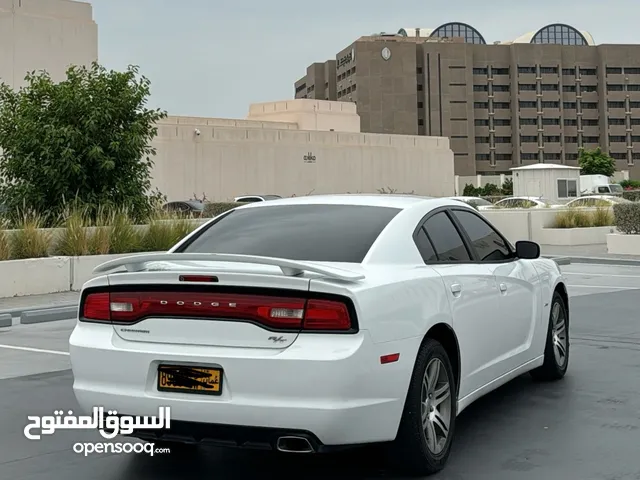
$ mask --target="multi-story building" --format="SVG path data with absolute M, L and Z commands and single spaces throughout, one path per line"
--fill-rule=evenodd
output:
M 448 23 L 436 29 L 401 29 L 398 33 L 362 37 L 337 54 L 334 64 L 313 64 L 307 76 L 296 82 L 296 98 L 314 98 L 319 81 L 330 86 L 334 67 L 336 80 L 335 98 L 325 86 L 322 99 L 356 102 L 362 132 L 442 136 L 449 137 L 456 161 L 456 174 L 463 175 L 507 173 L 511 167 L 541 162 L 577 165 L 578 149 L 600 147 L 616 159 L 618 170 L 629 170 L 633 178 L 640 177 L 640 45 L 596 45 L 590 34 L 562 24 L 549 25 L 511 41 L 488 44 L 476 29 L 463 23 Z

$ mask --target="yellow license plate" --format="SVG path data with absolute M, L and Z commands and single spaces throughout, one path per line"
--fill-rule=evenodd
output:
M 211 395 L 221 395 L 222 391 L 223 373 L 222 369 L 214 368 L 183 366 L 173 365 L 160 365 L 158 368 L 158 383 L 157 387 L 159 391 L 172 392 L 178 392 Z

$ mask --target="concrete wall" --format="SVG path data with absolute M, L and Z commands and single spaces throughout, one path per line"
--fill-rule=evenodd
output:
M 264 105 L 251 109 L 251 118 L 279 119 L 279 121 L 210 119 L 181 117 L 170 117 L 162 121 L 154 145 L 157 149 L 152 182 L 171 200 L 181 200 L 204 194 L 212 201 L 225 201 L 242 194 L 276 194 L 282 196 L 335 193 L 376 193 L 384 187 L 400 192 L 434 196 L 449 196 L 454 194 L 453 154 L 447 138 L 416 136 L 371 134 L 327 130 L 332 118 L 337 129 L 349 122 L 353 115 L 348 104 L 344 112 L 330 110 L 332 102 L 294 100 L 286 103 L 298 117 L 277 114 L 261 115 L 255 112 L 278 109 Z M 317 130 L 310 129 L 304 118 L 314 106 L 320 105 L 323 117 Z M 297 119 L 307 126 L 307 130 L 292 121 Z M 291 105 L 295 102 L 304 102 L 300 105 Z
M 24 86 L 24 78 L 27 72 L 35 70 L 47 70 L 54 80 L 59 81 L 65 79 L 65 72 L 69 65 L 87 65 L 98 59 L 98 41 L 97 26 L 92 17 L 92 8 L 90 4 L 66 0 L 0 0 L 0 80 L 16 88 Z

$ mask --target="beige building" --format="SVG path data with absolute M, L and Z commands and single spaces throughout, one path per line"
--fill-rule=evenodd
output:
M 509 174 L 509 168 L 541 162 L 577 165 L 578 149 L 601 147 L 616 160 L 618 170 L 629 170 L 631 178 L 640 178 L 640 45 L 597 45 L 590 34 L 562 24 L 548 25 L 511 41 L 489 44 L 475 28 L 461 23 L 449 23 L 435 29 L 401 29 L 397 34 L 362 37 L 336 54 L 336 96 L 328 99 L 356 103 L 363 132 L 449 137 L 455 157 L 455 169 L 459 176 Z M 307 75 L 295 83 L 296 98 L 317 98 L 317 83 L 322 75 L 311 76 Z M 326 65 L 324 75 L 330 75 L 330 68 Z M 307 84 L 307 92 L 299 88 Z
M 361 133 L 355 104 L 308 99 L 266 103 L 253 105 L 246 120 L 170 117 L 162 121 L 154 145 L 157 149 L 152 182 L 171 200 L 183 200 L 205 194 L 209 200 L 226 201 L 243 194 L 275 194 L 283 196 L 335 193 L 376 193 L 382 189 L 405 193 L 439 196 L 454 195 L 453 153 L 446 138 L 420 136 Z
M 15 88 L 22 86 L 27 72 L 35 70 L 47 70 L 54 80 L 59 81 L 65 79 L 65 72 L 69 65 L 87 65 L 98 59 L 98 42 L 97 25 L 93 20 L 91 4 L 67 0 L 0 0 L 0 81 L 8 84 Z

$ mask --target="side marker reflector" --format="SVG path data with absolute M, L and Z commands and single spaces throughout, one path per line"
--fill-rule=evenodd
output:
M 395 354 L 391 354 L 385 355 L 380 357 L 380 363 L 382 364 L 386 364 L 396 362 L 399 360 L 400 354 L 398 353 L 393 353 Z

